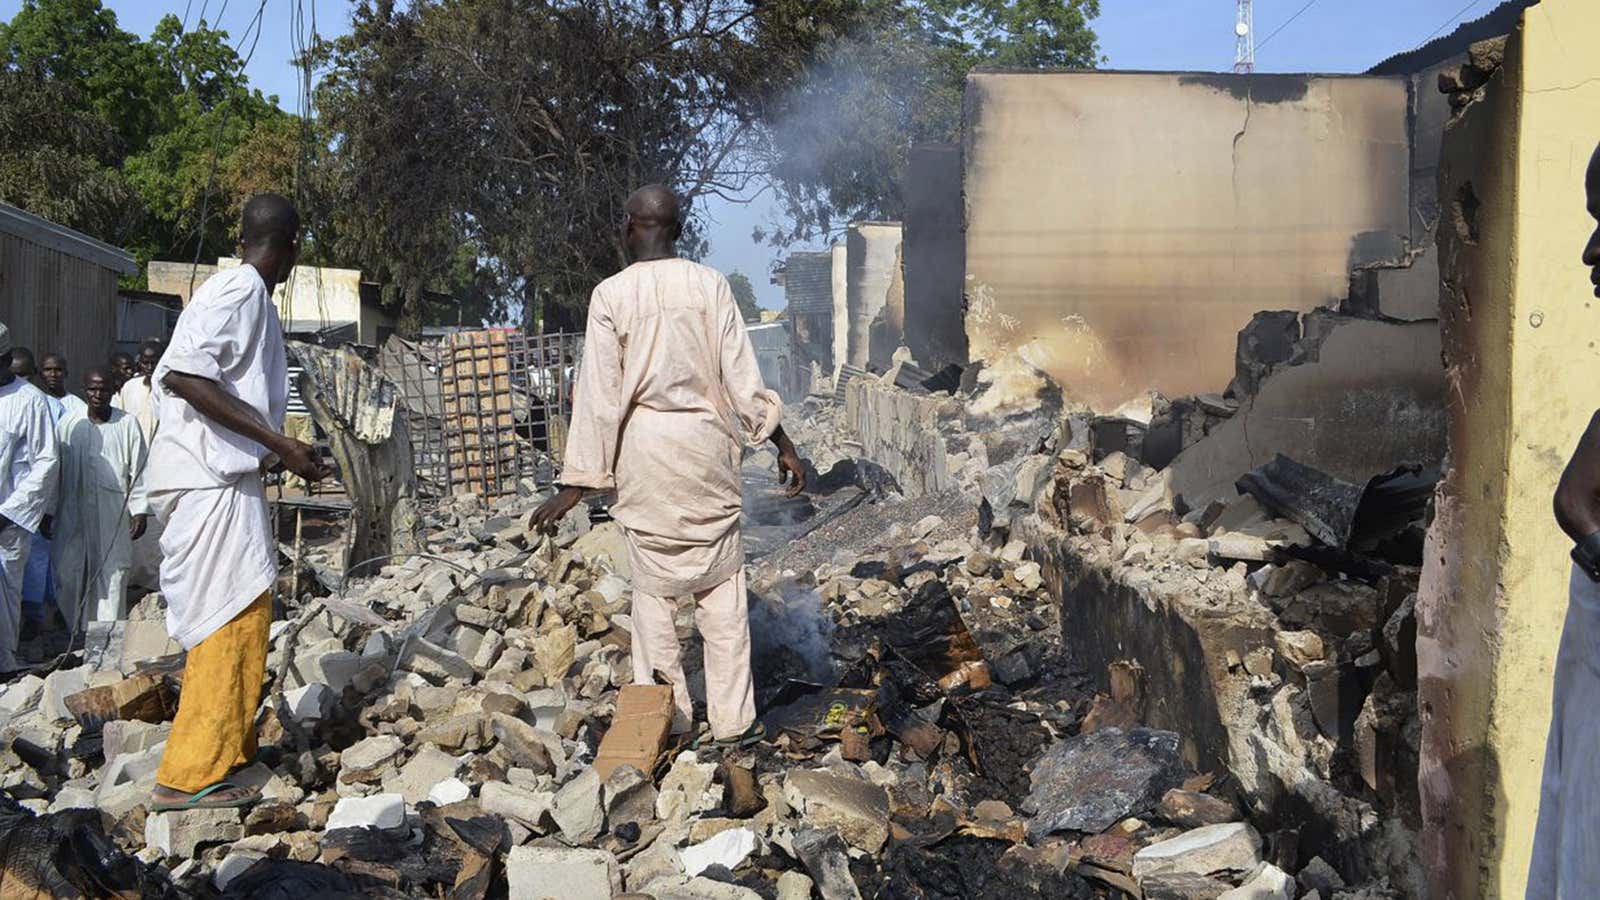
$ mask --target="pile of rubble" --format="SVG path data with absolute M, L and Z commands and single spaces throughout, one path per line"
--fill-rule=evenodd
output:
M 1404 546 L 1412 523 L 1405 515 L 1357 515 L 1363 497 L 1417 494 L 1405 472 L 1353 494 L 1286 460 L 1254 473 L 1238 499 L 1185 510 L 1166 473 L 1129 442 L 1149 426 L 1044 402 L 1005 407 L 956 394 L 947 421 L 954 487 L 918 497 L 898 495 L 893 476 L 838 436 L 839 404 L 811 399 L 795 429 L 818 463 L 813 497 L 783 502 L 757 456 L 747 486 L 747 533 L 768 535 L 752 562 L 750 597 L 758 703 L 770 740 L 742 751 L 693 750 L 689 735 L 671 735 L 668 689 L 630 685 L 629 571 L 618 525 L 574 514 L 552 538 L 529 532 L 526 515 L 539 498 L 451 499 L 428 513 L 426 549 L 346 578 L 306 556 L 281 579 L 289 604 L 274 623 L 259 759 L 231 780 L 262 789 L 265 801 L 249 811 L 147 812 L 181 682 L 181 657 L 165 636 L 159 596 L 148 596 L 127 621 L 92 631 L 81 665 L 18 678 L 0 692 L 0 776 L 13 802 L 0 808 L 0 875 L 91 893 L 511 897 L 801 898 L 920 897 L 1370 898 L 1396 896 L 1408 851 L 1405 785 L 1414 785 L 1413 567 L 1379 564 L 1349 547 Z M 692 639 L 683 652 L 692 685 L 701 680 Z M 55 853 L 21 852 L 43 834 Z M 692 610 L 680 609 L 680 635 L 692 635 Z
M 31 864 L 60 876 L 174 892 L 285 896 L 306 890 L 372 895 L 607 897 L 625 891 L 667 897 L 1086 896 L 1143 882 L 1146 896 L 1201 896 L 1268 885 L 1287 897 L 1291 879 L 1265 861 L 1258 833 L 1181 760 L 1178 734 L 1142 729 L 1092 703 L 1053 646 L 1057 611 L 1019 541 L 993 549 L 931 515 L 886 531 L 875 545 L 802 573 L 761 566 L 754 598 L 762 708 L 774 739 L 758 748 L 722 754 L 669 742 L 658 764 L 605 766 L 601 741 L 628 702 L 628 576 L 616 526 L 575 520 L 554 542 L 535 538 L 523 526 L 526 500 L 490 509 L 467 497 L 439 510 L 429 542 L 435 557 L 400 559 L 343 590 L 310 599 L 275 626 L 260 759 L 233 780 L 261 788 L 266 800 L 252 811 L 147 812 L 182 670 L 149 635 L 161 611 L 154 595 L 92 655 L 94 664 L 16 680 L 0 696 L 10 750 L 2 762 L 14 825 L 109 835 L 98 861 L 57 857 Z M 106 721 L 79 721 L 93 707 Z M 800 630 L 813 641 L 777 639 Z

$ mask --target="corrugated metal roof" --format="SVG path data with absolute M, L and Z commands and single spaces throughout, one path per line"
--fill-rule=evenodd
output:
M 833 308 L 832 293 L 832 251 L 816 252 L 798 252 L 790 254 L 785 263 L 783 277 L 785 299 L 791 314 L 831 314 Z
M 138 270 L 133 256 L 121 249 L 8 204 L 0 202 L 0 232 L 8 233 L 33 243 L 95 264 L 123 275 L 134 275 Z

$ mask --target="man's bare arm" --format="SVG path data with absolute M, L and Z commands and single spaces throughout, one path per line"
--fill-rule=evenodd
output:
M 1560 527 L 1575 541 L 1581 541 L 1600 530 L 1600 411 L 1597 411 L 1591 420 L 1561 478 L 1554 499 L 1555 516 Z
M 288 437 L 269 427 L 249 405 L 225 391 L 211 379 L 184 373 L 168 372 L 162 380 L 162 386 L 187 402 L 196 410 L 217 424 L 242 436 L 255 441 L 277 456 L 290 471 L 309 481 L 319 481 L 329 475 L 329 470 L 322 465 L 311 446 Z

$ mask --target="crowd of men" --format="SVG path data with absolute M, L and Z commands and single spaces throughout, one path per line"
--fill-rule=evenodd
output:
M 163 351 L 159 342 L 145 342 L 137 356 L 115 352 L 105 364 L 85 368 L 73 391 L 68 359 L 55 351 L 37 357 L 27 348 L 11 346 L 9 330 L 0 323 L 0 425 L 15 437 L 0 458 L 0 477 L 10 489 L 0 511 L 0 673 L 18 668 L 22 644 L 50 627 L 65 629 L 73 641 L 87 621 L 116 620 L 126 615 L 129 588 L 158 589 L 159 549 L 143 485 L 147 451 L 155 429 L 156 415 L 151 380 Z

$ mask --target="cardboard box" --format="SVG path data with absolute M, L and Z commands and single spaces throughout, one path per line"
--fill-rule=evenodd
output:
M 603 781 L 617 768 L 624 765 L 634 765 L 650 777 L 670 732 L 674 711 L 672 687 L 663 685 L 626 685 L 620 689 L 611 726 L 602 739 L 593 766 Z

